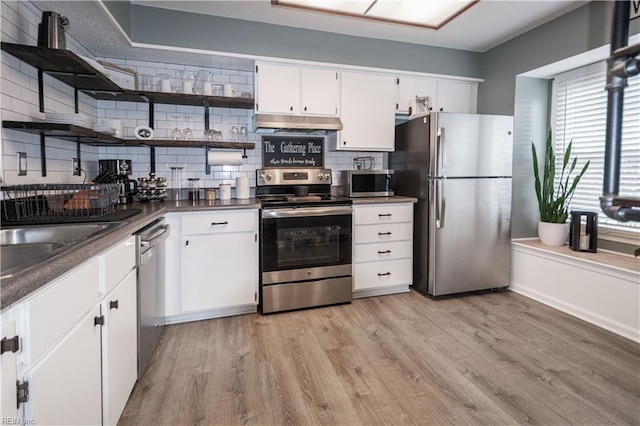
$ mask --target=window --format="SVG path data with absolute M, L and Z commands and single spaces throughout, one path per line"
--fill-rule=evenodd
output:
M 557 152 L 563 152 L 568 142 L 573 141 L 573 156 L 578 156 L 578 170 L 587 160 L 591 160 L 589 168 L 579 184 L 570 205 L 570 209 L 594 211 L 599 212 L 599 225 L 605 228 L 635 231 L 640 233 L 640 222 L 620 222 L 610 218 L 601 212 L 599 198 L 601 194 L 604 166 L 605 137 L 607 104 L 606 77 L 606 62 L 602 61 L 558 75 L 554 78 L 552 89 L 551 125 L 553 130 L 554 147 Z M 619 196 L 640 197 L 640 77 L 628 78 L 628 85 L 624 93 L 624 109 L 622 135 L 622 151 Z

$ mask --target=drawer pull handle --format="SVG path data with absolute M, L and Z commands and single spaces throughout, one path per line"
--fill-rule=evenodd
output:
M 389 250 L 385 250 L 387 251 L 378 251 L 378 254 L 389 254 L 392 252 Z
M 377 275 L 380 277 L 384 276 L 388 276 L 392 274 L 390 272 L 386 272 L 384 273 L 378 273 Z
M 212 226 L 223 225 L 227 225 L 228 223 L 228 221 L 223 221 L 225 222 L 212 222 L 211 224 Z
M 390 235 L 393 233 L 389 232 L 378 232 L 379 237 L 380 236 Z
M 390 213 L 386 213 L 388 214 L 378 214 L 379 217 L 390 217 L 393 215 Z
M 117 309 L 119 308 L 119 304 L 118 300 L 114 300 L 109 302 L 109 309 Z

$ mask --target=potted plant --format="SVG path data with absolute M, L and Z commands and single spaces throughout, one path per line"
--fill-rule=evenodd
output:
M 569 224 L 567 222 L 569 205 L 578 183 L 588 168 L 590 161 L 585 164 L 577 175 L 572 176 L 577 164 L 577 157 L 570 161 L 572 146 L 572 140 L 568 145 L 562 159 L 562 166 L 558 180 L 558 185 L 555 184 L 557 172 L 556 167 L 556 155 L 553 149 L 552 135 L 551 128 L 548 133 L 546 144 L 546 154 L 544 163 L 542 181 L 539 174 L 538 159 L 535 146 L 532 142 L 533 165 L 535 181 L 535 189 L 539 207 L 540 219 L 538 226 L 538 234 L 542 243 L 547 245 L 562 246 L 567 240 Z

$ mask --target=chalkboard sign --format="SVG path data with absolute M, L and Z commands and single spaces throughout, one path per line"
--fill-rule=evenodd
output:
M 263 168 L 324 168 L 324 137 L 284 136 L 270 135 L 268 136 L 262 136 L 262 150 Z

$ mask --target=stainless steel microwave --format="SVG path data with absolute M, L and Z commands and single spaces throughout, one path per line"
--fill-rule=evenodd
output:
M 394 196 L 394 170 L 343 170 L 341 178 L 343 185 L 343 195 L 350 197 L 363 197 L 390 196 Z

